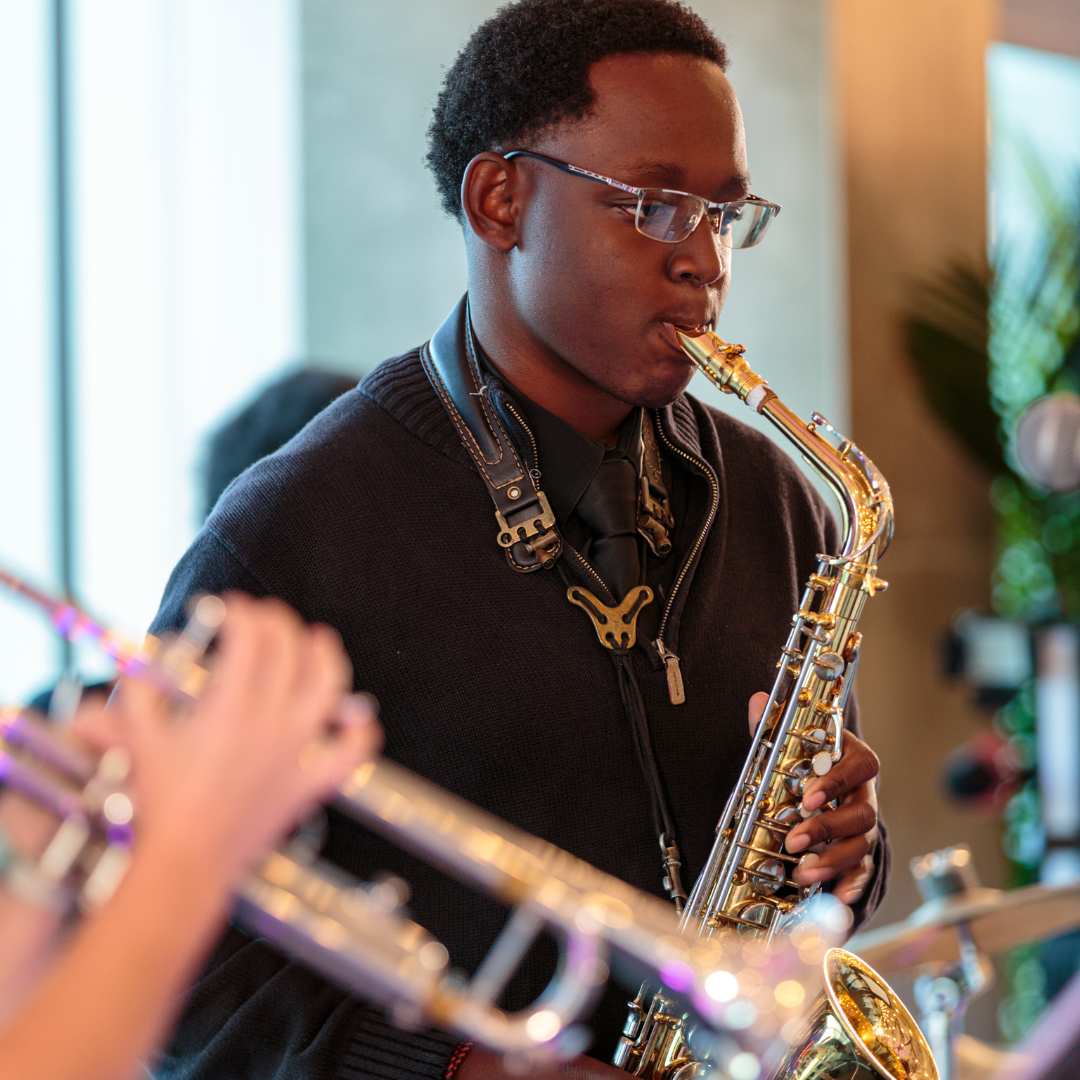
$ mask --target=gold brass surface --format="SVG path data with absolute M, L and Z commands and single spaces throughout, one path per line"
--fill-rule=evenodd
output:
M 633 648 L 636 642 L 637 620 L 640 613 L 653 599 L 653 591 L 647 586 L 637 586 L 630 590 L 618 605 L 608 606 L 589 591 L 578 584 L 567 588 L 566 595 L 570 603 L 578 607 L 588 615 L 601 645 L 612 651 L 625 652 Z
M 869 1064 L 874 1071 L 864 1075 L 905 1080 L 922 1080 L 938 1075 L 930 1047 L 910 1012 L 884 979 L 859 957 L 845 949 L 830 949 L 824 961 L 825 990 L 834 1014 L 847 1031 L 849 1037 L 859 1050 L 860 1064 Z

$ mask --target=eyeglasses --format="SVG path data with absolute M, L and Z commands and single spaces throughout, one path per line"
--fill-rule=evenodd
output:
M 752 195 L 728 202 L 712 202 L 695 194 L 669 189 L 636 187 L 543 154 L 527 150 L 512 150 L 501 155 L 508 161 L 516 157 L 526 157 L 545 163 L 571 175 L 607 185 L 637 198 L 634 220 L 637 231 L 648 238 L 667 243 L 680 243 L 692 234 L 707 214 L 714 233 L 733 249 L 750 248 L 759 243 L 772 220 L 778 215 L 781 209 L 779 205 Z

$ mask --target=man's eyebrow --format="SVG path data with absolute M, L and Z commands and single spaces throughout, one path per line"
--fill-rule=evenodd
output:
M 744 198 L 751 192 L 752 188 L 749 174 L 745 174 L 740 173 L 734 175 L 724 186 L 720 193 L 728 198 Z
M 658 184 L 686 191 L 686 171 L 676 163 L 662 162 L 651 160 L 642 160 L 630 164 L 626 170 L 626 174 L 644 185 Z M 736 173 L 725 182 L 712 196 L 719 201 L 746 196 L 752 190 L 748 174 Z
M 631 164 L 626 171 L 635 178 L 644 178 L 648 180 L 668 184 L 677 184 L 685 182 L 685 171 L 679 164 L 660 162 L 653 160 L 642 160 Z

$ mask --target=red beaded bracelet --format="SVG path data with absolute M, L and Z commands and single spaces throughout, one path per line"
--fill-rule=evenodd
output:
M 453 1080 L 460 1067 L 475 1045 L 471 1042 L 463 1042 L 457 1046 L 449 1062 L 444 1076 L 444 1080 Z

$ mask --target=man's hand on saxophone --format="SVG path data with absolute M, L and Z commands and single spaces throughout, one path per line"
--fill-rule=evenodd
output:
M 831 892 L 843 903 L 850 905 L 859 901 L 872 875 L 874 849 L 878 841 L 878 810 L 875 780 L 881 767 L 877 756 L 867 744 L 849 731 L 845 731 L 842 756 L 824 777 L 814 777 L 806 783 L 801 807 L 814 815 L 794 827 L 787 836 L 785 847 L 792 855 L 806 852 L 792 876 L 801 885 L 832 882 Z M 758 692 L 749 699 L 749 719 L 751 732 L 756 728 L 768 699 L 767 693 Z M 834 800 L 839 805 L 834 809 L 821 809 Z

